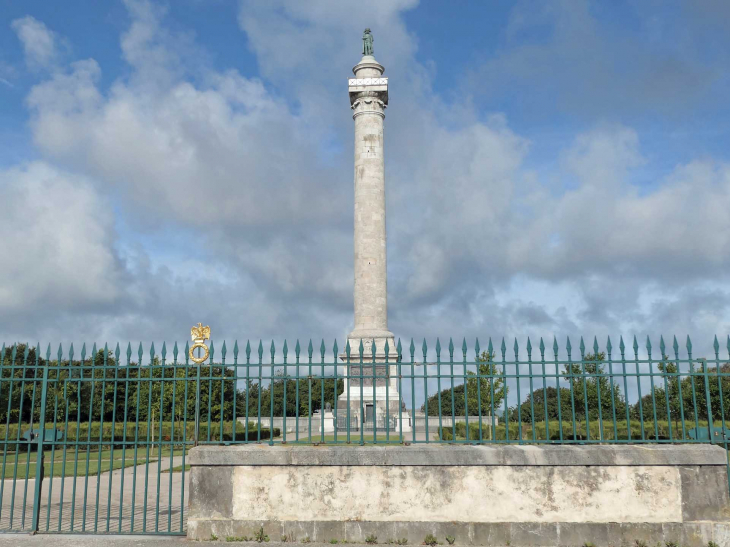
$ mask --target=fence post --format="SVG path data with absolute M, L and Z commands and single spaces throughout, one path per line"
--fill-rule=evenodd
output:
M 44 469 L 43 464 L 44 456 L 43 451 L 45 424 L 46 403 L 47 395 L 48 373 L 48 365 L 44 366 L 42 383 L 41 404 L 39 422 L 40 439 L 38 441 L 36 467 L 36 473 L 34 493 L 33 511 L 31 533 L 33 534 L 37 533 L 39 525 L 39 518 L 42 488 L 43 474 Z

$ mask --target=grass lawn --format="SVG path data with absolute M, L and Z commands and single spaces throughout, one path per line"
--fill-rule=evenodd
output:
M 136 461 L 133 449 L 127 449 L 123 459 L 122 449 L 109 450 L 85 452 L 79 450 L 77 463 L 76 451 L 72 449 L 66 449 L 66 462 L 64 467 L 62 449 L 56 449 L 53 461 L 51 461 L 51 450 L 45 451 L 44 473 L 45 478 L 54 477 L 92 476 L 109 471 L 148 463 L 152 464 L 157 462 L 159 454 L 159 449 L 150 447 L 150 459 L 148 461 L 145 448 L 138 448 Z M 23 452 L 19 454 L 11 453 L 0 455 L 0 474 L 2 470 L 3 456 L 5 460 L 5 468 L 4 479 L 11 479 L 15 476 L 19 479 L 25 479 L 27 470 L 29 478 L 35 478 L 37 453 L 31 451 L 30 462 L 28 452 Z M 170 449 L 163 446 L 162 453 L 162 462 L 170 458 Z M 182 449 L 172 451 L 172 457 L 182 455 Z

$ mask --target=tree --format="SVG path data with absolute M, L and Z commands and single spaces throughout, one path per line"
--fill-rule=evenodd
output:
M 469 415 L 491 415 L 493 408 L 496 416 L 508 392 L 503 377 L 492 360 L 494 356 L 485 351 L 476 359 L 478 374 L 472 371 L 467 372 L 465 397 L 465 384 L 461 384 L 453 387 L 453 403 L 455 416 L 465 416 L 468 410 Z M 440 391 L 440 410 L 442 415 L 452 415 L 452 387 Z M 422 405 L 421 410 L 432 416 L 439 416 L 439 393 L 429 397 L 427 404 Z
M 625 401 L 617 381 L 605 373 L 603 362 L 606 355 L 602 352 L 597 354 L 588 354 L 579 362 L 565 365 L 563 379 L 568 381 L 570 402 L 571 406 L 570 414 L 572 414 L 573 402 L 575 406 L 575 418 L 579 420 L 585 420 L 587 415 L 589 420 L 595 420 L 601 417 L 605 419 L 612 419 L 615 410 L 617 417 L 624 415 L 626 410 Z

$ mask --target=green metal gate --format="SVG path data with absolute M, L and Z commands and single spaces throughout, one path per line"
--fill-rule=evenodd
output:
M 181 402 L 189 400 L 188 391 L 197 387 L 200 368 L 166 363 L 150 351 L 150 366 L 139 366 L 143 358 L 141 346 L 134 364 L 130 346 L 126 353 L 126 363 L 122 363 L 118 346 L 114 353 L 94 348 L 88 357 L 84 346 L 76 362 L 72 345 L 65 360 L 61 347 L 54 361 L 48 351 L 42 360 L 39 347 L 15 346 L 1 352 L 0 403 L 6 412 L 2 432 L 2 480 L 0 484 L 0 532 L 161 534 L 184 535 L 186 531 L 186 453 L 194 443 L 195 408 L 180 408 Z

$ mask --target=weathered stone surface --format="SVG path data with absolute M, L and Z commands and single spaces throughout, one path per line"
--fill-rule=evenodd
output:
M 328 544 L 332 541 L 363 544 L 369 535 L 377 536 L 378 544 L 386 544 L 402 538 L 407 539 L 409 545 L 420 545 L 428 534 L 433 534 L 442 545 L 447 545 L 446 536 L 455 538 L 455 545 L 472 545 L 522 547 L 581 547 L 588 541 L 600 547 L 634 547 L 636 539 L 652 546 L 672 541 L 683 547 L 705 547 L 711 540 L 722 546 L 730 545 L 730 523 L 703 522 L 699 523 L 583 523 L 482 523 L 462 524 L 438 522 L 390 522 L 288 521 L 263 523 L 259 521 L 236 521 L 194 521 L 190 523 L 188 538 L 200 540 L 210 540 L 213 534 L 222 542 L 228 537 L 252 537 L 262 526 L 272 542 Z
M 234 467 L 214 467 L 199 466 L 191 468 L 190 481 L 190 512 L 199 518 L 210 519 L 228 519 L 233 518 L 232 508 L 234 483 L 233 476 Z
M 597 545 L 632 545 L 637 538 L 652 545 L 659 541 L 675 541 L 684 546 L 728 543 L 730 523 L 726 514 L 728 499 L 725 451 L 715 446 L 638 447 L 634 446 L 581 447 L 477 446 L 300 447 L 249 445 L 241 447 L 197 447 L 188 459 L 192 463 L 189 535 L 194 538 L 251 536 L 261 525 L 273 541 L 286 535 L 289 541 L 308 537 L 313 541 L 343 540 L 361 542 L 369 535 L 376 535 L 380 543 L 406 538 L 409 544 L 421 543 L 427 534 L 435 534 L 444 545 L 446 536 L 455 537 L 457 544 L 566 547 L 590 541 Z
M 377 465 L 328 467 L 236 466 L 233 473 L 233 514 L 253 520 L 343 520 L 384 522 L 406 520 L 441 522 L 610 522 L 680 522 L 682 517 L 681 490 L 678 469 L 671 467 L 558 467 L 494 466 L 386 467 Z M 487 493 L 494 504 L 474 503 Z
M 684 466 L 679 468 L 682 486 L 683 520 L 688 521 L 715 520 L 715 521 L 730 520 L 730 503 L 726 468 L 722 466 Z
M 722 447 L 707 445 L 665 446 L 633 446 L 621 445 L 609 446 L 450 446 L 442 445 L 380 446 L 325 446 L 311 447 L 279 445 L 252 444 L 227 447 L 205 446 L 193 448 L 188 459 L 192 465 L 245 465 L 368 466 L 372 465 L 391 466 L 482 466 L 486 465 L 519 466 L 718 466 L 720 482 L 726 466 L 726 454 Z

